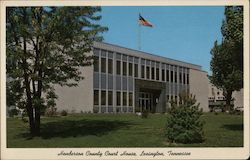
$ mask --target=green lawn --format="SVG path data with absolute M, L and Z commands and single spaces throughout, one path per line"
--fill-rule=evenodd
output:
M 164 135 L 166 120 L 167 115 L 157 114 L 149 115 L 149 118 L 143 119 L 133 114 L 89 114 L 69 115 L 65 117 L 42 118 L 41 133 L 41 137 L 30 138 L 28 132 L 28 123 L 24 123 L 20 119 L 14 118 L 7 118 L 7 147 L 31 147 L 29 148 L 38 147 L 40 148 L 47 147 L 113 147 L 181 147 L 238 147 L 243 146 L 243 115 L 232 115 L 220 113 L 219 115 L 215 115 L 212 113 L 207 113 L 202 116 L 202 119 L 206 122 L 204 128 L 206 140 L 200 144 L 168 144 Z

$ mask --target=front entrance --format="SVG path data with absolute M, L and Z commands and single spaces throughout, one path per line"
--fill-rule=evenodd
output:
M 162 82 L 157 82 L 153 81 L 143 80 L 136 79 L 135 84 L 135 112 L 141 112 L 146 110 L 147 111 L 153 113 L 161 113 L 165 112 L 166 104 L 165 105 L 166 99 L 166 91 L 165 93 L 166 88 L 166 84 Z
M 139 109 L 140 111 L 144 111 L 147 110 L 145 111 L 153 112 L 153 109 L 152 111 L 153 107 L 152 103 L 153 101 L 153 94 L 151 93 L 144 92 L 140 92 L 139 95 Z

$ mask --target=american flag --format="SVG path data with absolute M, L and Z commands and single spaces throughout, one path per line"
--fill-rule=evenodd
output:
M 146 20 L 139 14 L 139 23 L 144 26 L 150 27 L 154 27 L 153 26 L 150 22 Z

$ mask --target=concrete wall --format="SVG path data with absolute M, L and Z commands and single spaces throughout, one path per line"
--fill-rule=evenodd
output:
M 55 86 L 56 93 L 58 97 L 56 104 L 57 110 L 59 111 L 63 110 L 67 110 L 69 113 L 74 112 L 78 113 L 82 111 L 83 112 L 89 112 L 89 111 L 93 112 L 93 66 L 89 66 L 87 67 L 81 68 L 82 73 L 85 78 L 83 79 L 85 80 L 80 81 L 77 87 L 72 87 L 62 86 L 64 87 L 59 86 Z
M 202 71 L 190 69 L 190 93 L 196 96 L 196 99 L 199 104 L 200 102 L 200 107 L 203 108 L 204 113 L 209 111 L 208 102 L 208 80 L 207 73 Z

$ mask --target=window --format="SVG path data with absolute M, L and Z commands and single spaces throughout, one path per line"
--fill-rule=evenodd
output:
M 189 74 L 187 74 L 187 84 L 189 84 Z
M 138 77 L 138 65 L 136 64 L 134 64 L 134 76 L 137 77 Z
M 175 83 L 177 83 L 177 72 L 175 72 Z
M 133 104 L 133 93 L 131 91 L 129 94 L 129 106 L 132 106 Z
M 146 68 L 146 78 L 149 79 L 150 77 L 150 67 L 148 65 Z
M 166 70 L 167 82 L 169 82 L 169 70 Z
M 183 84 L 185 84 L 186 83 L 185 78 L 185 73 L 183 73 Z
M 123 75 L 126 76 L 127 74 L 127 63 L 125 62 L 123 62 Z
M 156 68 L 156 80 L 159 80 L 159 68 Z
M 108 105 L 112 105 L 113 103 L 113 92 L 112 91 L 108 91 Z
M 94 70 L 95 72 L 99 72 L 99 57 L 95 56 L 94 59 Z
M 104 73 L 106 72 L 106 58 L 101 58 L 101 72 Z
M 145 78 L 145 73 L 144 72 L 145 68 L 143 64 L 141 67 L 141 78 Z
M 179 83 L 182 83 L 182 75 L 183 74 L 179 73 Z
M 113 72 L 113 63 L 112 59 L 108 59 L 108 73 L 112 74 Z
M 170 100 L 169 98 L 170 98 L 168 94 L 167 97 L 167 101 L 171 101 Z
M 121 63 L 122 62 L 118 61 L 116 63 L 116 69 L 117 75 L 120 75 L 121 73 Z
M 153 66 L 151 69 L 151 79 L 155 80 L 153 79 L 155 79 L 155 70 Z
M 133 68 L 132 67 L 132 63 L 129 63 L 129 76 L 132 76 L 132 72 Z
M 166 70 L 162 69 L 162 81 L 165 81 L 165 71 Z
M 101 91 L 101 105 L 106 105 L 106 91 Z
M 118 91 L 116 95 L 117 106 L 120 106 L 121 104 L 121 92 Z
M 94 55 L 99 55 L 99 52 L 100 50 L 96 48 L 95 47 L 93 53 L 94 51 Z
M 212 96 L 215 96 L 214 88 L 212 88 L 212 92 L 211 90 L 212 93 Z
M 173 71 L 171 71 L 171 82 L 173 82 Z
M 98 90 L 94 90 L 94 105 L 99 105 L 99 91 Z
M 127 92 L 123 92 L 123 106 L 126 106 L 127 104 Z

